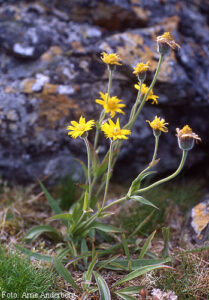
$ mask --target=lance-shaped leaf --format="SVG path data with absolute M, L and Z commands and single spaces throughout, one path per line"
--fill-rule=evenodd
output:
M 58 258 L 55 257 L 53 260 L 54 264 L 55 267 L 60 276 L 64 279 L 73 287 L 77 290 L 80 291 L 80 290 L 73 278 L 69 272 L 61 262 Z
M 62 212 L 61 208 L 59 207 L 58 203 L 51 195 L 45 187 L 41 181 L 39 181 L 39 183 L 43 191 L 50 206 L 52 210 L 55 214 L 61 214 Z
M 45 233 L 52 236 L 54 238 L 60 240 L 61 238 L 61 236 L 57 230 L 51 226 L 47 225 L 39 225 L 34 227 L 27 232 L 24 239 L 32 241 L 42 234 Z
M 165 268 L 171 268 L 171 267 L 164 265 L 149 265 L 151 266 L 147 266 L 139 268 L 130 273 L 126 276 L 114 284 L 112 287 L 116 286 L 131 280 L 147 273 L 156 269 Z
M 50 221 L 57 220 L 65 220 L 69 221 L 72 220 L 72 214 L 68 213 L 64 213 L 62 214 L 58 214 L 53 216 L 47 219 Z
M 115 294 L 119 296 L 121 298 L 125 300 L 137 300 L 137 298 L 133 297 L 133 296 L 118 292 L 115 292 Z
M 159 208 L 157 207 L 152 203 L 143 197 L 141 196 L 131 196 L 131 200 L 132 199 L 146 205 L 151 206 L 157 209 Z
M 111 300 L 111 296 L 110 291 L 106 282 L 102 276 L 98 273 L 94 271 L 93 273 L 95 277 L 97 285 L 99 290 L 100 298 L 102 300 Z
M 19 245 L 15 245 L 16 248 L 24 254 L 32 258 L 34 258 L 38 260 L 44 261 L 45 262 L 49 262 L 49 263 L 53 262 L 53 257 L 51 256 L 45 255 L 30 251 L 29 249 L 24 248 Z
M 151 242 L 154 237 L 154 236 L 156 232 L 156 229 L 147 239 L 144 244 L 141 250 L 139 257 L 139 259 L 142 259 L 146 253 Z
M 145 287 L 141 286 L 131 286 L 129 287 L 124 288 L 116 291 L 118 292 L 116 293 L 122 293 L 128 295 L 139 294 L 139 292 Z
M 140 173 L 137 178 L 133 181 L 127 195 L 128 195 L 130 198 L 132 194 L 138 190 L 139 190 L 141 183 L 142 180 L 148 176 L 157 172 L 153 171 L 149 171 L 151 172 Z

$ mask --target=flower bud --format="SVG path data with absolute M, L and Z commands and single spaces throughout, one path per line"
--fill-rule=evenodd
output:
M 187 125 L 185 125 L 181 130 L 178 128 L 176 129 L 178 141 L 179 148 L 182 150 L 190 151 L 194 146 L 196 140 L 197 143 L 198 140 L 201 141 L 201 139 L 198 135 L 191 131 L 193 130 Z
M 166 32 L 162 35 L 157 37 L 157 50 L 160 54 L 164 55 L 168 53 L 170 50 L 171 47 L 173 49 L 178 48 L 179 50 L 180 46 L 180 45 L 176 43 L 173 37 L 170 33 L 171 32 Z

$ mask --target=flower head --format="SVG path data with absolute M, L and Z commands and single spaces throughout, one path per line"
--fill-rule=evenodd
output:
M 185 150 L 191 150 L 193 148 L 195 140 L 196 142 L 201 141 L 201 139 L 198 135 L 191 131 L 193 130 L 187 125 L 186 125 L 180 130 L 178 127 L 176 130 L 177 132 L 178 142 L 180 149 Z
M 96 102 L 104 107 L 106 113 L 110 113 L 110 117 L 113 118 L 115 116 L 116 112 L 120 113 L 124 115 L 125 113 L 120 109 L 126 106 L 125 104 L 119 103 L 123 101 L 119 99 L 115 96 L 113 97 L 109 97 L 107 101 L 107 93 L 103 94 L 105 93 L 100 92 L 100 97 L 103 99 L 97 99 L 95 100 Z
M 161 120 L 160 117 L 155 116 L 154 120 L 151 123 L 148 119 L 146 122 L 148 122 L 150 126 L 153 130 L 155 135 L 160 135 L 161 131 L 164 132 L 168 132 L 168 128 L 165 126 L 168 125 L 163 118 Z
M 118 62 L 120 61 L 120 57 L 117 55 L 119 54 L 113 53 L 108 54 L 104 52 L 103 51 L 102 56 L 101 58 L 104 63 L 110 65 L 122 65 Z
M 120 127 L 119 120 L 118 118 L 116 124 L 110 119 L 108 125 L 108 122 L 104 123 L 101 127 L 102 132 L 103 131 L 106 136 L 106 138 L 109 138 L 113 140 L 114 141 L 118 139 L 127 139 L 129 138 L 125 135 L 130 135 L 131 133 L 131 131 L 126 129 L 121 129 Z
M 158 100 L 159 96 L 155 95 L 154 94 L 152 89 L 151 89 L 148 96 L 147 97 L 146 101 L 151 100 L 152 100 L 152 104 L 156 104 L 154 103 L 158 104 L 157 98 Z M 141 88 L 141 92 L 143 96 L 146 94 L 149 88 L 149 87 L 146 86 L 146 84 L 142 84 Z M 138 91 L 140 87 L 138 84 L 135 84 L 135 87 Z
M 180 45 L 176 43 L 173 37 L 170 32 L 166 32 L 162 35 L 157 37 L 158 51 L 159 53 L 164 54 L 169 53 L 167 52 L 171 49 L 170 48 L 174 49 L 176 48 L 180 49 Z
M 67 126 L 67 130 L 71 130 L 68 133 L 68 135 L 70 135 L 74 138 L 76 139 L 79 135 L 79 137 L 83 137 L 85 133 L 86 132 L 90 130 L 91 130 L 95 123 L 94 119 L 87 122 L 84 120 L 86 119 L 81 116 L 79 120 L 79 123 L 75 121 L 71 121 L 71 124 L 73 125 Z
M 149 60 L 148 62 L 144 64 L 145 63 L 139 63 L 134 67 L 134 71 L 133 74 L 135 74 L 139 79 L 144 80 L 146 75 L 146 73 L 149 69 L 150 68 L 149 64 Z

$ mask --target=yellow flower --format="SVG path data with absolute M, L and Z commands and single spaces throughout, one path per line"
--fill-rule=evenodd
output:
M 147 98 L 146 101 L 151 100 L 152 100 L 152 104 L 156 103 L 157 105 L 158 103 L 157 98 L 158 100 L 159 96 L 155 95 L 154 94 L 152 89 L 151 89 Z M 146 84 L 142 84 L 141 91 L 142 95 L 144 96 L 147 92 L 149 88 L 149 87 L 146 86 Z M 140 88 L 138 84 L 135 84 L 135 87 L 138 91 L 139 89 Z
M 140 73 L 144 73 L 148 71 L 150 67 L 149 60 L 148 62 L 144 64 L 145 63 L 138 63 L 134 68 L 134 72 L 132 73 L 137 75 Z
M 120 57 L 117 55 L 119 54 L 113 53 L 108 54 L 104 52 L 102 54 L 103 56 L 101 58 L 103 62 L 109 65 L 122 65 L 118 62 L 120 61 Z
M 175 49 L 176 48 L 180 49 L 180 45 L 176 43 L 173 37 L 170 32 L 166 32 L 162 35 L 157 37 L 158 51 L 163 54 L 166 54 L 169 50 L 169 48 Z
M 67 130 L 71 130 L 68 133 L 68 135 L 70 135 L 74 138 L 76 139 L 78 136 L 81 137 L 82 137 L 83 134 L 88 131 L 91 130 L 95 123 L 94 119 L 87 122 L 84 120 L 86 119 L 81 116 L 79 120 L 79 123 L 75 121 L 71 121 L 71 124 L 74 126 L 67 126 Z
M 122 129 L 120 128 L 119 119 L 117 119 L 116 125 L 110 118 L 109 123 L 109 125 L 107 122 L 105 123 L 101 126 L 101 130 L 103 131 L 106 136 L 106 138 L 109 138 L 113 140 L 114 141 L 118 139 L 127 139 L 129 138 L 125 135 L 130 135 L 131 133 L 131 131 L 130 130 Z
M 121 104 L 122 100 L 118 99 L 116 96 L 112 97 L 109 97 L 107 102 L 107 93 L 103 94 L 105 93 L 100 92 L 100 97 L 104 100 L 98 99 L 95 100 L 96 102 L 104 107 L 106 113 L 110 113 L 110 117 L 113 118 L 115 116 L 116 112 L 120 113 L 124 115 L 125 113 L 120 109 L 126 106 L 125 104 Z
M 165 126 L 168 125 L 163 118 L 161 120 L 160 117 L 155 116 L 154 120 L 151 123 L 148 119 L 146 122 L 148 122 L 151 128 L 153 128 L 154 131 L 157 131 L 168 132 L 168 128 Z
M 201 141 L 201 139 L 198 135 L 193 132 L 191 128 L 187 125 L 185 125 L 181 130 L 178 128 L 176 129 L 177 133 L 178 140 L 179 146 L 182 150 L 189 150 L 193 148 L 195 140 L 196 142 Z

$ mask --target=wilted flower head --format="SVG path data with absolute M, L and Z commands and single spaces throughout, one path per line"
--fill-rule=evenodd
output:
M 154 120 L 151 123 L 148 119 L 146 122 L 148 122 L 150 126 L 153 130 L 154 134 L 155 135 L 159 136 L 161 134 L 161 130 L 163 132 L 168 132 L 168 128 L 165 126 L 168 125 L 163 118 L 161 120 L 160 117 L 155 116 Z
M 146 101 L 151 100 L 152 100 L 152 103 L 150 104 L 158 104 L 157 98 L 158 100 L 159 96 L 155 95 L 154 94 L 152 89 L 151 89 L 148 96 L 147 97 Z M 143 96 L 146 94 L 149 88 L 149 87 L 146 86 L 146 84 L 142 84 L 141 88 L 141 92 Z M 138 91 L 140 88 L 139 84 L 135 84 L 135 87 Z
M 129 138 L 125 135 L 130 135 L 131 133 L 131 131 L 126 129 L 121 129 L 120 127 L 119 120 L 118 118 L 116 124 L 110 119 L 108 125 L 108 122 L 104 123 L 101 127 L 102 130 L 106 136 L 106 138 L 109 138 L 113 140 L 114 141 L 118 139 L 127 139 Z
M 166 32 L 162 35 L 157 37 L 158 52 L 164 55 L 165 54 L 169 52 L 170 48 L 174 49 L 176 48 L 180 49 L 180 45 L 176 43 L 173 37 L 170 32 Z
M 113 53 L 108 54 L 104 52 L 103 51 L 102 56 L 101 58 L 104 63 L 110 65 L 122 65 L 118 62 L 120 61 L 120 57 L 117 55 L 119 54 Z
M 193 148 L 195 140 L 196 142 L 201 140 L 201 139 L 198 135 L 191 131 L 193 130 L 187 125 L 185 125 L 181 131 L 178 127 L 176 130 L 178 139 L 178 142 L 180 149 L 185 150 L 191 150 Z
M 104 107 L 106 113 L 110 113 L 110 117 L 113 118 L 117 112 L 122 114 L 124 115 L 125 113 L 120 109 L 126 106 L 125 104 L 119 103 L 123 101 L 119 99 L 118 100 L 117 96 L 109 97 L 107 100 L 107 93 L 103 94 L 105 93 L 100 92 L 100 97 L 103 99 L 97 99 L 95 100 L 96 102 Z
M 95 123 L 94 119 L 87 122 L 84 120 L 86 119 L 81 116 L 79 120 L 79 123 L 75 121 L 71 121 L 72 127 L 71 125 L 67 126 L 67 130 L 71 130 L 68 133 L 68 135 L 70 135 L 74 138 L 76 139 L 78 137 L 84 137 L 86 132 L 90 130 L 91 130 Z
M 143 62 L 137 64 L 134 68 L 134 70 L 133 74 L 135 74 L 138 78 L 140 80 L 145 80 L 146 74 L 146 73 L 149 69 L 150 68 L 149 64 L 149 60 L 148 62 L 144 64 L 145 63 L 141 63 Z

